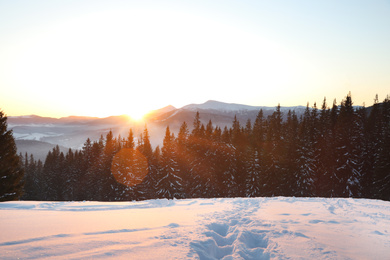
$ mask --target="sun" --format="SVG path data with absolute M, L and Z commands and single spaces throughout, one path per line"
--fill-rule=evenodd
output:
M 128 111 L 126 115 L 130 118 L 131 121 L 141 121 L 141 122 L 145 120 L 147 115 L 156 108 L 150 108 L 151 104 L 144 103 L 144 102 L 137 103 L 136 104 L 134 100 L 133 103 L 131 107 L 128 107 L 127 111 Z
M 142 121 L 147 113 L 148 112 L 146 112 L 139 110 L 134 110 L 136 111 L 131 111 L 133 112 L 126 114 L 130 117 L 129 118 L 135 121 Z

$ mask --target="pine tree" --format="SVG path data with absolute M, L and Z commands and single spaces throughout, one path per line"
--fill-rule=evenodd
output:
M 338 155 L 336 147 L 337 143 L 337 125 L 339 114 L 339 108 L 337 105 L 336 100 L 334 100 L 333 105 L 329 113 L 329 117 L 328 122 L 329 127 L 328 134 L 324 136 L 326 136 L 325 152 L 323 157 L 321 158 L 322 164 L 326 168 L 324 169 L 325 173 L 322 184 L 324 186 L 323 191 L 323 196 L 328 197 L 335 197 L 340 196 L 339 185 L 340 183 L 339 178 L 337 175 L 337 165 Z
M 247 176 L 245 186 L 245 196 L 250 197 L 254 197 L 261 196 L 261 164 L 261 156 L 259 156 L 259 152 L 257 150 L 253 149 L 249 154 L 247 169 Z
M 25 162 L 24 167 L 24 193 L 22 197 L 23 200 L 39 200 L 39 195 L 40 191 L 39 186 L 39 181 L 38 177 L 39 173 L 38 163 L 35 160 L 33 155 L 32 153 L 29 157 L 27 153 L 26 153 L 24 158 Z
M 286 178 L 284 187 L 284 191 L 282 191 L 284 196 L 302 196 L 302 188 L 300 168 L 300 152 L 299 131 L 299 122 L 295 112 L 288 111 L 287 120 L 284 124 L 283 131 L 284 143 L 283 156 L 284 174 Z
M 66 181 L 65 170 L 65 158 L 64 154 L 60 150 L 58 145 L 52 149 L 47 155 L 44 164 L 43 170 L 42 189 L 42 193 L 44 200 L 64 200 L 65 186 Z
M 174 135 L 170 131 L 169 127 L 167 127 L 165 136 L 163 141 L 163 145 L 161 157 L 161 171 L 157 184 L 157 196 L 160 198 L 167 198 L 171 199 L 176 198 L 184 198 L 185 196 L 184 192 L 183 181 L 179 167 L 178 162 L 176 155 L 176 148 Z
M 265 143 L 264 147 L 263 160 L 265 169 L 263 174 L 264 178 L 263 186 L 262 188 L 265 196 L 271 196 L 280 195 L 282 187 L 283 186 L 279 185 L 285 181 L 284 171 L 282 168 L 282 156 L 283 152 L 282 135 L 282 113 L 280 110 L 280 105 L 278 105 L 275 112 L 268 118 L 268 124 Z
M 191 158 L 188 144 L 189 132 L 186 122 L 183 122 L 180 128 L 177 139 L 176 140 L 176 145 L 177 149 L 176 149 L 179 171 L 181 172 L 181 176 L 183 180 L 183 187 L 185 188 L 184 192 L 188 197 L 189 192 L 188 188 L 192 180 L 190 173 L 190 162 Z
M 201 127 L 200 116 L 199 112 L 197 112 L 193 122 L 193 127 L 192 134 L 193 136 L 198 138 L 201 134 Z
M 311 111 L 308 104 L 300 126 L 299 133 L 299 148 L 297 152 L 299 163 L 298 161 L 299 168 L 296 176 L 297 188 L 295 196 L 312 196 L 313 192 L 313 181 L 315 173 L 315 160 L 316 134 L 316 129 L 317 113 Z
M 318 139 L 315 152 L 316 164 L 316 168 L 315 179 L 313 185 L 313 191 L 315 195 L 321 197 L 330 196 L 331 184 L 330 176 L 333 174 L 330 166 L 333 162 L 334 153 L 332 147 L 333 140 L 332 129 L 330 119 L 330 109 L 327 107 L 326 98 L 324 98 L 319 117 L 319 121 L 317 129 L 318 133 Z
M 129 133 L 125 143 L 124 148 L 134 149 L 135 146 L 134 141 L 134 136 L 133 131 L 130 127 L 129 132 Z
M 64 172 L 63 172 L 65 180 L 65 187 L 63 197 L 64 200 L 72 200 L 72 202 L 75 198 L 76 191 L 77 187 L 79 172 L 77 166 L 76 168 L 76 164 L 75 153 L 71 150 L 73 149 L 69 149 L 65 156 L 64 167 Z
M 373 109 L 370 116 L 375 119 L 372 139 L 375 141 L 375 145 L 373 145 L 373 158 L 372 179 L 371 177 L 372 185 L 372 193 L 373 197 L 386 200 L 390 200 L 390 100 L 388 96 L 381 105 L 377 104 L 376 110 Z
M 146 124 L 143 133 L 140 137 L 136 150 L 140 151 L 143 156 L 147 159 L 148 167 L 147 174 L 142 182 L 135 188 L 134 192 L 137 199 L 151 199 L 156 197 L 157 188 L 156 185 L 158 177 L 159 169 L 159 162 L 157 157 L 159 152 L 153 152 L 152 146 L 151 146 L 149 133 Z
M 352 99 L 349 93 L 344 101 L 341 104 L 340 111 L 336 127 L 335 143 L 336 163 L 335 175 L 338 179 L 336 192 L 337 196 L 348 197 L 360 196 L 360 190 L 359 188 L 360 184 L 362 164 L 359 143 L 358 139 L 360 134 L 359 129 L 357 125 L 356 114 L 352 105 Z
M 21 165 L 20 159 L 17 153 L 15 142 L 12 134 L 12 130 L 7 130 L 7 118 L 1 110 L 0 113 L 0 201 L 15 200 L 19 199 L 22 194 L 23 186 L 23 181 L 24 172 Z
M 111 172 L 111 168 L 112 162 L 114 156 L 117 152 L 118 147 L 115 139 L 114 138 L 111 129 L 106 136 L 103 150 L 93 167 L 91 167 L 88 174 L 92 177 L 92 181 L 90 183 L 90 191 L 92 192 L 91 196 L 93 200 L 111 201 L 116 199 L 116 195 L 117 183 L 114 177 Z
M 148 130 L 146 124 L 143 133 L 140 138 L 140 142 L 137 148 L 148 160 L 149 162 L 152 160 L 153 156 L 153 150 L 150 142 L 150 138 Z
M 229 186 L 229 190 L 232 196 L 245 196 L 245 188 L 247 177 L 247 165 L 249 160 L 247 150 L 248 143 L 244 131 L 241 127 L 239 122 L 235 116 L 233 121 L 232 128 L 232 143 L 235 148 L 234 151 L 234 162 L 230 170 L 231 176 L 226 176 L 228 177 L 224 180 L 227 181 L 227 186 Z M 251 131 L 251 126 L 247 125 L 248 131 Z

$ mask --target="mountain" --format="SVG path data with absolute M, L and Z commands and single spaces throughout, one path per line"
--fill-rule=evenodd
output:
M 192 104 L 184 106 L 179 109 L 172 109 L 166 113 L 161 113 L 160 115 L 149 118 L 149 122 L 162 125 L 169 125 L 173 132 L 177 131 L 184 120 L 191 128 L 193 120 L 197 111 L 200 115 L 200 119 L 203 124 L 207 124 L 211 120 L 214 125 L 222 128 L 226 126 L 231 126 L 235 116 L 241 124 L 245 124 L 249 119 L 253 124 L 261 108 L 265 118 L 270 115 L 275 111 L 276 107 L 257 106 L 253 106 L 231 103 L 227 103 L 211 100 L 208 101 L 200 104 Z M 281 110 L 286 118 L 288 110 L 294 110 L 298 116 L 302 115 L 307 107 L 301 106 L 297 106 L 293 107 L 281 107 Z
M 33 154 L 35 160 L 41 160 L 43 163 L 48 153 L 48 151 L 50 151 L 57 145 L 45 142 L 34 140 L 26 140 L 19 139 L 15 140 L 15 141 L 19 154 L 20 152 L 23 156 L 27 153 L 29 154 Z M 69 148 L 66 148 L 62 146 L 59 146 L 60 150 L 60 151 L 65 153 L 67 152 Z
M 254 106 L 232 103 L 227 103 L 211 100 L 207 101 L 207 102 L 199 104 L 189 104 L 181 108 L 187 110 L 196 111 L 201 110 L 216 111 L 220 113 L 242 113 L 246 111 L 256 111 L 258 112 L 261 108 L 264 111 L 274 111 L 276 107 L 258 106 Z M 288 110 L 294 110 L 297 112 L 302 112 L 307 108 L 304 106 L 294 106 L 292 107 L 281 107 L 281 112 L 288 112 Z
M 182 107 L 182 109 L 194 111 L 199 110 L 212 110 L 222 112 L 240 111 L 251 110 L 260 110 L 261 107 L 252 106 L 239 104 L 231 103 L 225 103 L 217 101 L 211 100 L 201 104 L 192 104 Z
M 136 138 L 143 132 L 146 123 L 148 129 L 151 142 L 153 146 L 161 145 L 164 135 L 166 127 L 169 126 L 172 132 L 177 134 L 181 125 L 185 120 L 191 131 L 193 121 L 197 111 L 199 112 L 201 123 L 206 124 L 211 120 L 214 125 L 222 128 L 231 126 L 235 116 L 244 125 L 248 119 L 253 123 L 260 109 L 262 109 L 265 117 L 272 114 L 275 110 L 275 107 L 253 106 L 230 103 L 225 103 L 211 100 L 201 104 L 192 104 L 177 108 L 169 106 L 152 111 L 144 117 L 144 121 L 135 121 L 125 115 L 102 118 L 92 117 L 73 116 L 60 118 L 41 117 L 36 115 L 8 117 L 8 127 L 13 130 L 14 137 L 17 141 L 18 152 L 31 153 L 42 159 L 42 147 L 48 147 L 52 145 L 59 145 L 64 149 L 71 148 L 80 150 L 88 137 L 93 141 L 98 140 L 102 135 L 104 136 L 111 130 L 115 136 L 119 135 L 126 137 L 130 128 L 132 128 Z M 281 107 L 281 110 L 286 116 L 288 109 L 295 110 L 298 116 L 304 113 L 305 107 L 301 106 L 295 107 Z M 27 140 L 36 142 L 21 142 L 17 140 Z

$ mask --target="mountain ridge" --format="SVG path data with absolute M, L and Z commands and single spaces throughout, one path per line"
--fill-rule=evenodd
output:
M 222 128 L 231 126 L 235 116 L 243 126 L 249 119 L 253 124 L 260 109 L 263 109 L 263 114 L 265 118 L 270 115 L 275 111 L 276 107 L 254 106 L 232 103 L 227 103 L 213 100 L 209 100 L 200 104 L 191 104 L 178 108 L 171 105 L 151 111 L 140 121 L 133 120 L 127 115 L 112 116 L 101 118 L 97 117 L 73 116 L 58 118 L 44 117 L 32 115 L 26 116 L 12 116 L 8 117 L 8 124 L 13 133 L 16 140 L 29 140 L 42 142 L 61 146 L 65 148 L 81 149 L 88 137 L 93 141 L 98 140 L 102 135 L 103 137 L 111 130 L 115 136 L 127 137 L 130 127 L 137 139 L 143 132 L 147 125 L 152 146 L 161 145 L 166 127 L 170 127 L 171 132 L 177 134 L 182 123 L 186 122 L 190 131 L 192 128 L 192 123 L 197 112 L 199 112 L 201 123 L 206 124 L 211 120 L 214 126 L 218 126 Z M 43 145 L 36 142 L 24 142 L 22 147 L 19 141 L 20 151 L 32 153 Z M 281 111 L 286 115 L 283 111 L 294 110 L 299 117 L 307 107 L 297 106 L 295 107 L 281 107 Z M 31 143 L 31 147 L 27 146 Z
M 146 114 L 146 117 L 151 116 L 160 115 L 164 113 L 169 113 L 176 110 L 185 110 L 196 111 L 197 109 L 204 110 L 213 110 L 226 112 L 241 111 L 247 111 L 264 109 L 269 110 L 273 110 L 278 106 L 256 106 L 244 104 L 223 102 L 215 100 L 208 100 L 203 103 L 193 103 L 177 108 L 171 105 L 168 105 L 162 108 L 157 109 L 153 110 Z M 16 120 L 23 120 L 30 121 L 35 120 L 44 119 L 48 121 L 69 121 L 76 120 L 74 121 L 85 120 L 98 120 L 110 118 L 123 117 L 127 115 L 115 115 L 104 117 L 82 116 L 74 115 L 57 118 L 52 117 L 48 117 L 37 115 L 22 115 L 20 116 L 8 116 L 9 119 Z M 297 105 L 299 106 L 291 106 L 287 107 L 281 106 L 281 110 L 295 109 L 299 109 L 306 108 L 306 106 Z

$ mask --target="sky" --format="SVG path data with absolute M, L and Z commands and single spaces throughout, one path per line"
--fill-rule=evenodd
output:
M 351 91 L 353 104 L 371 106 L 377 93 L 381 102 L 390 92 L 390 1 L 333 0 L 329 1 L 291 0 L 262 1 L 206 0 L 128 1 L 114 0 L 110 1 L 94 0 L 42 1 L 0 0 L 0 109 L 9 116 L 37 114 L 42 116 L 61 117 L 73 115 L 103 117 L 113 115 L 129 114 L 135 118 L 148 111 L 172 105 L 178 108 L 191 103 L 202 103 L 210 100 L 259 106 L 287 106 L 321 104 L 325 96 L 330 107 L 335 98 L 338 104 Z

